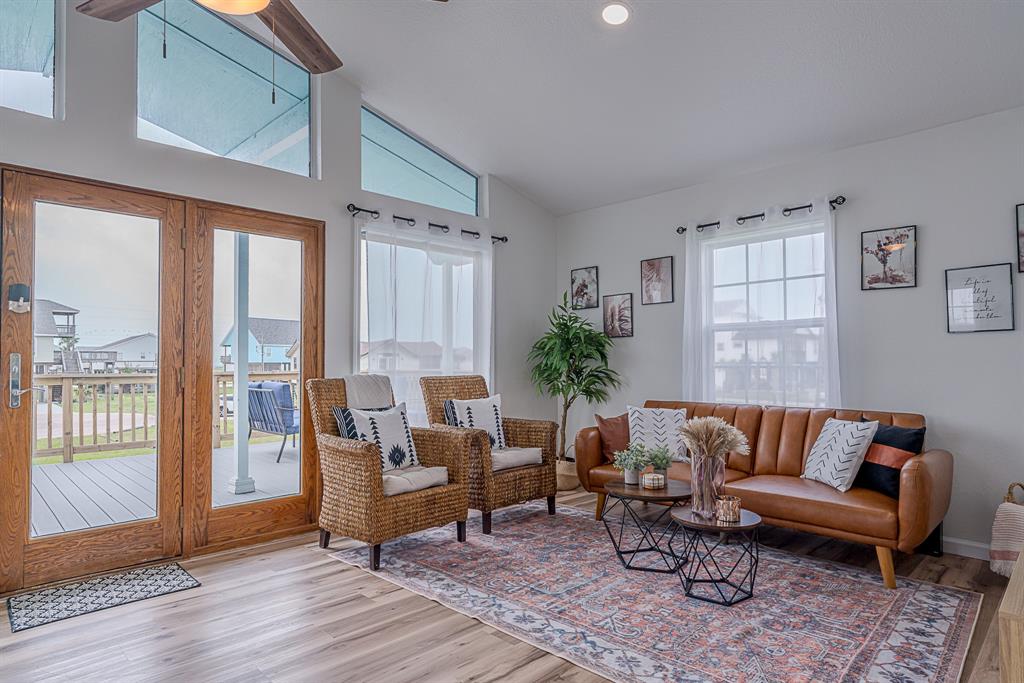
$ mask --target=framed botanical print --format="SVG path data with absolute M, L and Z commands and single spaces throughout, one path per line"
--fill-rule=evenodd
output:
M 1012 263 L 999 264 L 950 269 L 946 269 L 947 317 L 947 330 L 951 333 L 961 333 L 1015 330 L 1012 282 Z
M 571 269 L 571 286 L 570 290 L 571 306 L 573 310 L 593 309 L 598 307 L 598 266 Z
M 672 303 L 674 299 L 674 279 L 673 275 L 674 263 L 673 256 L 641 260 L 641 304 L 646 305 L 666 303 Z
M 633 337 L 633 326 L 632 293 L 620 294 L 608 295 L 603 297 L 603 321 L 604 331 L 607 336 L 612 338 Z
M 862 232 L 861 275 L 861 290 L 871 290 L 915 287 L 917 283 L 917 226 L 910 225 L 900 227 Z
M 1024 203 L 1016 205 L 1016 226 L 1018 253 L 1018 272 L 1024 273 Z

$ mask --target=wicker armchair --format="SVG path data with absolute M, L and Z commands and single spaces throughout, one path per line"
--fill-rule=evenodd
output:
M 391 496 L 384 496 L 379 448 L 375 444 L 341 437 L 332 410 L 334 406 L 347 407 L 345 381 L 341 379 L 309 379 L 306 384 L 318 448 L 323 490 L 319 520 L 321 548 L 327 548 L 332 532 L 367 543 L 371 570 L 379 569 L 381 542 L 422 530 L 456 522 L 458 541 L 466 541 L 467 497 L 467 461 L 472 435 L 453 428 L 411 428 L 418 458 L 424 466 L 444 466 L 448 468 L 449 484 Z
M 484 430 L 461 428 L 460 432 L 473 434 L 473 438 L 469 466 L 469 507 L 481 511 L 483 534 L 491 534 L 491 512 L 496 509 L 541 498 L 547 498 L 549 515 L 555 513 L 556 474 L 555 445 L 557 426 L 554 422 L 503 417 L 503 425 L 508 446 L 524 448 L 537 447 L 542 449 L 543 463 L 493 471 L 490 443 Z M 456 429 L 445 425 L 444 400 L 467 400 L 486 398 L 489 394 L 485 379 L 481 376 L 429 376 L 419 379 L 430 424 L 437 428 Z

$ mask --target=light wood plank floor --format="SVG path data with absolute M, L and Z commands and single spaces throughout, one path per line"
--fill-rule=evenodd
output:
M 16 634 L 0 628 L 0 680 L 21 682 L 38 680 L 217 681 L 597 681 L 601 678 L 479 622 L 328 557 L 316 548 L 314 535 L 308 534 L 273 543 L 185 561 L 183 565 L 203 583 L 203 587 L 55 623 Z M 1007 581 L 991 573 L 982 561 L 947 555 L 942 558 L 899 556 L 897 574 L 982 592 L 986 596 L 962 680 L 985 683 L 998 680 L 995 611 Z M 796 552 L 877 569 L 872 548 L 771 528 L 763 534 L 763 543 Z M 592 509 L 594 496 L 581 491 L 559 495 L 559 502 Z M 334 541 L 332 547 L 343 547 L 347 541 Z

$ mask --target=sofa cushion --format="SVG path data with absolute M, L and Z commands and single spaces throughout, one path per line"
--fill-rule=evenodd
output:
M 816 481 L 783 475 L 760 475 L 725 483 L 724 493 L 741 497 L 743 507 L 768 517 L 855 533 L 877 538 L 896 539 L 898 530 L 897 517 L 898 502 L 880 492 L 855 487 L 846 492 L 841 492 L 825 484 Z
M 876 433 L 855 481 L 855 485 L 884 493 L 893 498 L 899 498 L 900 476 L 903 465 L 911 458 L 919 454 L 923 448 L 925 433 L 925 427 L 912 429 L 889 425 L 880 425 Z
M 604 464 L 591 469 L 589 473 L 591 487 L 603 487 L 608 481 L 623 481 L 623 473 L 610 464 Z M 668 471 L 669 478 L 689 483 L 691 479 L 691 463 L 673 462 Z M 741 479 L 749 475 L 741 471 L 727 468 L 725 472 L 725 481 L 729 482 Z
M 384 496 L 391 496 L 408 493 L 433 487 L 447 485 L 448 481 L 447 468 L 442 466 L 434 467 L 411 466 L 404 468 L 385 471 L 382 475 Z
M 667 448 L 673 460 L 682 461 L 686 459 L 687 449 L 680 432 L 686 421 L 687 414 L 685 409 L 642 408 L 633 406 L 627 406 L 630 443 L 638 443 L 650 449 L 663 447 Z
M 801 477 L 821 482 L 845 492 L 851 488 L 879 425 L 878 421 L 862 422 L 847 421 L 828 418 L 824 424 L 807 457 Z
M 492 462 L 492 471 L 496 471 L 529 465 L 542 464 L 542 449 L 535 447 L 524 448 L 510 447 L 509 448 L 492 450 L 491 454 Z
M 601 437 L 602 455 L 604 462 L 609 463 L 613 462 L 615 453 L 627 449 L 629 442 L 629 429 L 628 412 L 615 417 L 607 418 L 595 414 L 596 425 Z

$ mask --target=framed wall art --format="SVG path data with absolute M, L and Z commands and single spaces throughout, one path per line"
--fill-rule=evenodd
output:
M 947 319 L 947 331 L 951 333 L 961 333 L 1015 330 L 1012 282 L 1012 263 L 999 264 L 950 269 L 946 269 Z
M 598 307 L 598 266 L 590 266 L 571 270 L 571 286 L 570 290 L 571 306 L 573 310 L 593 309 Z
M 632 293 L 608 295 L 603 297 L 603 321 L 604 331 L 607 336 L 612 338 L 633 337 L 633 329 Z
M 641 260 L 641 305 L 669 303 L 674 302 L 674 256 L 669 256 Z
M 861 232 L 862 243 L 861 286 L 862 291 L 915 287 L 917 283 L 917 226 L 911 225 L 899 227 Z
M 1024 273 L 1024 203 L 1016 205 L 1016 227 L 1018 255 L 1018 272 Z

